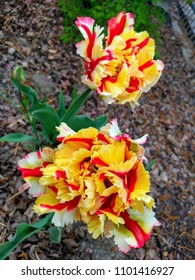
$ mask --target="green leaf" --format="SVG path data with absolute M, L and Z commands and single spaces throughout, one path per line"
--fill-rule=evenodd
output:
M 87 90 L 85 92 L 80 95 L 76 97 L 77 98 L 73 100 L 69 106 L 69 107 L 66 111 L 66 112 L 62 117 L 61 121 L 63 121 L 67 123 L 68 123 L 69 120 L 76 115 L 87 99 L 89 94 L 90 94 L 91 90 L 92 89 L 87 88 Z
M 29 99 L 26 97 L 25 96 L 22 100 L 23 105 L 26 110 L 28 110 Z
M 42 134 L 45 139 L 49 144 L 53 144 L 55 142 L 57 133 L 56 128 L 56 126 L 60 124 L 60 121 L 57 120 L 52 112 L 46 109 L 41 109 L 33 112 L 32 115 L 34 118 L 38 119 L 41 125 L 42 129 Z
M 50 240 L 54 243 L 60 243 L 61 239 L 61 229 L 60 227 L 56 227 L 54 226 L 49 228 Z
M 29 141 L 34 141 L 36 140 L 35 137 L 25 134 L 21 133 L 10 133 L 12 134 L 8 134 L 0 138 L 0 142 L 6 142 L 4 141 L 11 142 L 20 142 L 18 143 Z
M 53 217 L 54 213 L 51 213 L 49 214 L 39 221 L 31 225 L 30 225 L 27 223 L 22 223 L 18 225 L 16 232 L 13 238 L 9 241 L 0 246 L 0 260 L 4 260 L 5 258 L 9 256 L 9 255 L 17 246 L 17 245 L 30 236 L 46 227 L 46 226 L 50 224 Z
M 77 98 L 78 94 L 77 93 L 77 89 L 75 84 L 74 83 L 73 89 L 72 98 L 73 100 Z
M 39 112 L 51 115 L 51 116 L 53 119 L 56 125 L 59 125 L 60 121 L 60 119 L 57 113 L 54 108 L 53 108 L 49 105 L 45 103 L 38 103 L 40 104 L 35 104 L 35 105 L 31 107 L 29 111 L 32 117 Z
M 107 115 L 100 116 L 95 119 L 91 119 L 91 118 L 85 115 L 76 115 L 67 122 L 67 123 L 73 130 L 77 131 L 83 128 L 94 127 L 97 129 L 99 129 L 106 124 L 108 120 L 107 119 Z
M 14 71 L 14 78 L 20 82 L 23 82 L 26 78 L 25 77 L 25 73 L 21 66 L 17 66 Z
M 150 170 L 155 163 L 156 161 L 156 159 L 154 159 L 146 166 L 145 170 L 147 171 L 151 171 Z
M 65 105 L 63 94 L 61 89 L 60 88 L 59 95 L 59 106 L 57 112 L 57 113 L 60 119 L 66 112 Z
M 29 86 L 23 84 L 18 80 L 16 78 L 12 77 L 11 80 L 12 83 L 15 87 L 17 89 L 22 93 L 29 99 L 32 104 L 37 103 L 39 103 L 38 96 L 36 92 L 36 91 Z

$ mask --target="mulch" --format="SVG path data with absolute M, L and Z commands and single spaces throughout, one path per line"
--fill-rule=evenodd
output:
M 127 105 L 106 105 L 94 93 L 87 101 L 81 112 L 86 113 L 93 117 L 108 113 L 109 120 L 117 116 L 122 131 L 130 134 L 133 139 L 149 133 L 149 141 L 145 144 L 146 154 L 149 161 L 156 158 L 156 162 L 150 173 L 151 181 L 151 194 L 156 202 L 155 213 L 162 226 L 154 229 L 152 236 L 142 249 L 133 249 L 126 254 L 119 251 L 112 239 L 99 238 L 94 240 L 83 223 L 75 223 L 64 228 L 62 232 L 62 239 L 60 244 L 52 243 L 49 239 L 48 231 L 42 231 L 24 241 L 7 258 L 12 260 L 51 259 L 94 259 L 112 259 L 131 260 L 135 259 L 162 260 L 177 259 L 186 260 L 195 258 L 195 250 L 194 241 L 195 237 L 194 168 L 195 133 L 194 128 L 194 69 L 192 61 L 187 61 L 182 52 L 182 39 L 174 31 L 171 24 L 171 18 L 179 18 L 177 7 L 177 1 L 171 1 L 172 3 L 169 9 L 169 20 L 159 30 L 163 44 L 159 46 L 160 58 L 165 64 L 165 69 L 159 82 L 150 92 L 143 95 L 140 100 L 140 106 L 133 110 Z M 10 77 L 14 68 L 18 65 L 22 65 L 28 76 L 29 82 L 40 90 L 40 94 L 47 94 L 50 101 L 55 107 L 58 97 L 59 88 L 62 88 L 67 107 L 70 101 L 73 85 L 76 83 L 79 93 L 85 88 L 81 83 L 80 78 L 83 72 L 82 60 L 77 56 L 74 43 L 66 45 L 58 39 L 63 30 L 63 18 L 56 1 L 49 0 L 41 1 L 0 1 L 0 92 L 17 104 L 17 94 L 10 82 Z M 17 161 L 29 151 L 23 144 L 8 143 L 0 143 L 0 244 L 12 238 L 19 223 L 27 221 L 31 224 L 38 219 L 32 211 L 33 199 L 25 192 L 21 188 L 23 181 L 17 167 Z M 9 133 L 30 131 L 23 118 L 13 106 L 0 97 L 0 137 Z M 36 84 L 33 74 L 40 74 L 46 77 L 48 81 L 48 87 L 44 90 L 40 84 Z M 188 41 L 184 31 L 183 40 Z

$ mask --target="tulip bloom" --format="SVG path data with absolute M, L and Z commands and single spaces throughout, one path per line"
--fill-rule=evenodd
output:
M 164 66 L 161 60 L 154 60 L 155 46 L 154 40 L 150 38 L 147 32 L 136 32 L 133 27 L 134 23 L 134 14 L 121 12 L 116 17 L 109 20 L 108 23 L 108 34 L 105 40 L 105 44 L 103 44 L 104 34 L 102 33 L 103 29 L 96 25 L 94 27 L 94 19 L 87 17 L 78 17 L 75 23 L 81 32 L 84 38 L 84 40 L 76 44 L 77 50 L 77 54 L 84 58 L 85 66 L 85 73 L 82 78 L 82 82 L 98 93 L 108 104 L 115 103 L 123 104 L 129 102 L 132 107 L 138 104 L 138 100 L 143 92 L 149 91 L 152 86 L 156 84 L 161 75 Z
M 63 122 L 58 128 L 59 134 L 57 138 L 60 143 L 56 149 L 44 148 L 38 152 L 31 153 L 23 159 L 19 161 L 19 168 L 25 181 L 30 185 L 31 194 L 40 195 L 35 202 L 34 211 L 39 215 L 54 212 L 52 222 L 56 226 L 64 226 L 75 221 L 82 221 L 87 224 L 88 230 L 95 239 L 100 235 L 107 237 L 113 236 L 116 243 L 121 251 L 127 252 L 132 247 L 137 248 L 142 247 L 149 238 L 152 232 L 153 227 L 158 224 L 153 212 L 154 201 L 152 197 L 148 195 L 150 188 L 149 172 L 145 170 L 143 162 L 146 160 L 144 154 L 144 148 L 139 144 L 144 144 L 147 138 L 147 134 L 139 139 L 134 140 L 127 134 L 121 132 L 115 119 L 99 130 L 92 127 L 80 130 L 76 132 L 71 129 Z

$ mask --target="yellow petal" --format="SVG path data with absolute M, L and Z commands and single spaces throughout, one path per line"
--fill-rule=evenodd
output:
M 122 224 L 124 224 L 124 220 L 122 218 L 111 213 L 110 212 L 102 211 L 110 221 L 117 225 Z

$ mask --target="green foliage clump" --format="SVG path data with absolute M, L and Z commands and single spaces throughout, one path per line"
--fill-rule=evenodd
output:
M 156 40 L 157 44 L 160 42 L 160 37 L 158 31 L 158 27 L 164 23 L 165 19 L 165 15 L 163 9 L 156 4 L 162 1 L 160 0 L 150 0 L 152 1 L 144 0 L 126 0 L 112 0 L 114 1 L 106 0 L 77 0 L 73 1 L 69 0 L 59 0 L 58 3 L 62 12 L 64 16 L 64 35 L 63 33 L 60 39 L 66 43 L 73 42 L 77 42 L 82 39 L 80 34 L 77 28 L 74 24 L 76 17 L 81 16 L 88 16 L 94 18 L 97 24 L 106 27 L 109 19 L 116 16 L 119 12 L 123 11 L 128 12 L 132 12 L 135 17 L 135 24 L 134 26 L 136 31 L 142 31 L 146 30 L 150 35 L 152 37 Z
M 32 135 L 29 135 L 21 133 L 14 133 L 8 134 L 0 138 L 0 142 L 6 142 L 4 141 L 21 143 L 24 142 L 30 142 L 35 146 L 27 146 L 32 150 L 36 150 L 37 147 L 48 145 L 52 146 L 56 144 L 56 140 L 57 134 L 56 127 L 60 125 L 63 121 L 64 122 L 69 125 L 73 130 L 77 131 L 83 128 L 90 127 L 95 127 L 98 129 L 107 123 L 107 116 L 103 115 L 93 119 L 85 115 L 78 114 L 79 111 L 84 104 L 91 91 L 88 87 L 81 95 L 78 95 L 75 87 L 74 87 L 72 96 L 72 100 L 67 109 L 65 106 L 65 102 L 62 91 L 59 92 L 59 97 L 58 108 L 53 108 L 48 102 L 47 98 L 40 99 L 38 94 L 33 88 L 26 84 L 26 76 L 24 70 L 19 66 L 14 70 L 14 74 L 11 81 L 14 86 L 18 91 L 18 96 L 19 104 L 16 105 L 12 103 L 10 99 L 0 94 L 0 96 L 14 107 L 24 116 L 24 120 L 31 126 L 32 131 Z

